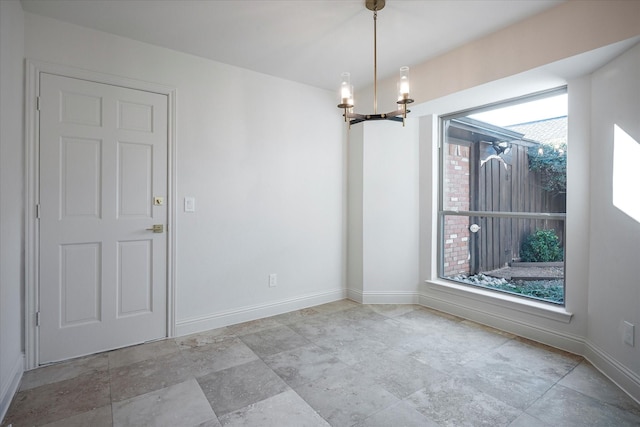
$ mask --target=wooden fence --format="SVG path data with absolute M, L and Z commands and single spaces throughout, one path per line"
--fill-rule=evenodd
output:
M 513 143 L 506 164 L 496 159 L 489 160 L 481 166 L 481 159 L 486 157 L 486 143 L 472 144 L 470 156 L 470 210 L 495 212 L 558 213 L 566 211 L 566 198 L 564 194 L 555 196 L 542 189 L 539 174 L 529 170 L 528 155 L 528 146 Z M 513 260 L 519 258 L 520 245 L 526 237 L 539 229 L 554 229 L 562 244 L 564 240 L 564 221 L 481 217 L 471 217 L 469 225 L 476 223 L 481 227 L 479 232 L 470 234 L 470 273 L 474 274 L 503 267 Z

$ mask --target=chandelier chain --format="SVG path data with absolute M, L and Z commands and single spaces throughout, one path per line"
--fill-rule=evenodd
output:
M 377 114 L 377 10 L 374 10 L 373 16 L 374 24 L 374 114 Z

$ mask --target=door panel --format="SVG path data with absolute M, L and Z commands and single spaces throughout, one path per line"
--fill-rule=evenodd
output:
M 75 217 L 90 217 L 99 218 L 101 210 L 101 182 L 102 142 L 98 140 L 62 137 L 61 142 L 61 159 L 59 167 L 61 172 L 60 205 L 62 208 L 61 219 L 71 220 Z
M 147 132 L 153 132 L 153 105 L 143 104 L 139 104 L 130 102 L 118 101 L 118 128 L 120 129 Z
M 149 144 L 136 144 L 128 142 L 119 142 L 118 147 L 118 185 L 119 195 L 118 214 L 119 218 L 151 218 L 152 212 L 152 206 L 149 202 L 152 198 L 152 180 L 153 172 L 152 168 L 153 146 Z
M 89 126 L 101 126 L 102 122 L 102 97 L 79 93 L 75 93 L 65 90 L 60 90 L 60 97 L 61 104 L 60 113 L 60 123 L 72 123 Z
M 60 245 L 60 286 L 61 294 L 60 301 L 61 327 L 68 327 L 97 322 L 101 321 L 100 304 L 102 287 L 100 270 L 101 264 L 101 248 L 99 243 L 86 243 L 82 244 L 68 244 Z
M 144 314 L 152 312 L 152 248 L 148 240 L 118 242 L 118 317 Z
M 166 337 L 166 234 L 149 231 L 154 224 L 166 224 L 166 205 L 153 203 L 155 197 L 166 197 L 167 181 L 167 97 L 163 95 L 43 73 L 40 77 L 40 214 L 39 224 L 40 246 L 39 284 L 40 338 L 40 363 L 46 363 Z

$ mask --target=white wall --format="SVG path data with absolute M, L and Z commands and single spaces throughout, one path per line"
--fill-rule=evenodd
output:
M 0 419 L 1 421 L 20 380 L 23 369 L 22 341 L 23 307 L 22 293 L 23 285 L 23 144 L 23 92 L 24 18 L 21 5 L 18 0 L 4 1 L 0 2 Z
M 364 234 L 363 219 L 364 205 L 363 201 L 364 177 L 364 125 L 355 125 L 347 132 L 348 154 L 347 164 L 348 178 L 348 184 L 347 195 L 348 199 L 347 256 L 347 277 L 348 297 L 356 301 L 362 302 L 363 294 L 363 277 L 364 273 L 363 242 Z
M 342 123 L 336 113 L 334 93 L 142 43 L 26 13 L 26 54 L 28 58 L 177 87 L 177 202 L 176 274 L 178 335 L 265 316 L 340 298 L 345 295 L 344 275 L 346 256 L 344 252 L 343 227 L 344 223 Z M 196 197 L 196 213 L 183 213 L 182 204 L 184 196 Z M 269 273 L 278 273 L 278 282 L 275 288 L 268 287 Z
M 349 244 L 348 249 L 349 269 L 348 294 L 350 298 L 363 303 L 416 303 L 419 278 L 418 271 L 419 235 L 415 232 L 419 225 L 418 211 L 418 124 L 416 120 L 407 120 L 406 127 L 396 122 L 383 121 L 365 122 L 352 125 L 349 135 Z
M 366 303 L 415 303 L 419 280 L 418 271 L 418 256 L 419 243 L 417 230 L 418 226 L 418 121 L 410 118 L 404 128 L 397 122 L 382 121 L 365 123 L 356 126 L 364 126 L 363 175 L 363 300 Z
M 590 234 L 591 240 L 588 266 L 589 276 L 589 306 L 588 339 L 593 357 L 611 364 L 619 364 L 621 370 L 626 370 L 636 381 L 635 387 L 620 374 L 613 378 L 640 398 L 640 336 L 640 277 L 638 267 L 640 263 L 640 222 L 614 206 L 612 200 L 613 181 L 614 125 L 618 125 L 640 145 L 640 43 L 633 48 L 594 73 L 592 77 L 591 110 L 591 182 L 590 225 L 584 230 Z M 637 171 L 619 171 L 630 180 L 627 197 L 640 203 L 640 192 Z M 624 320 L 636 325 L 635 348 L 624 344 L 622 338 L 622 324 Z M 640 156 L 633 159 L 634 164 L 640 164 Z

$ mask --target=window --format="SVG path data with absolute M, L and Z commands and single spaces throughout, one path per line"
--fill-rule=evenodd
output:
M 557 304 L 564 304 L 564 257 L 566 206 L 567 109 L 566 87 L 456 114 L 441 118 L 439 218 L 439 276 L 444 279 Z

